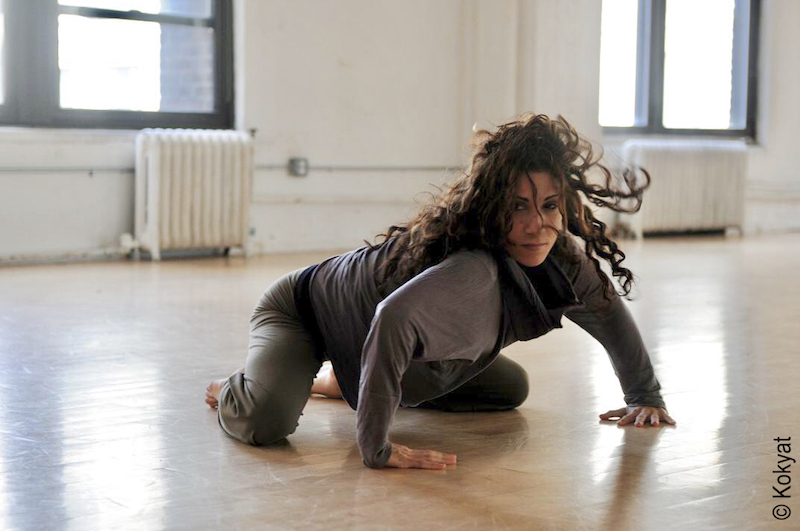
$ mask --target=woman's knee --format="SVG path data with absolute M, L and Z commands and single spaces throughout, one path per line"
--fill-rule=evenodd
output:
M 269 445 L 285 438 L 297 429 L 299 416 L 280 406 L 274 399 L 270 401 L 270 395 L 256 382 L 246 379 L 242 373 L 233 376 L 220 392 L 218 410 L 219 423 L 224 431 L 233 438 L 250 445 Z
M 250 435 L 250 444 L 258 446 L 265 445 L 270 445 L 284 439 L 296 431 L 297 422 L 287 422 L 276 419 L 258 419 L 252 418 L 248 423 L 248 432 Z
M 489 387 L 494 386 L 498 404 L 504 409 L 509 409 L 518 407 L 527 399 L 529 392 L 529 382 L 528 375 L 524 368 L 516 362 L 502 355 L 490 368 L 491 372 L 483 376 L 492 383 L 486 382 Z
M 231 416 L 220 409 L 219 418 L 220 424 L 226 433 L 240 442 L 256 446 L 269 445 L 279 441 L 294 433 L 298 425 L 297 420 L 266 415 L 260 415 L 256 412 L 242 416 Z
M 526 371 L 520 367 L 520 370 L 515 372 L 513 377 L 509 382 L 507 396 L 508 404 L 510 408 L 515 408 L 521 405 L 527 399 L 529 392 L 529 380 Z

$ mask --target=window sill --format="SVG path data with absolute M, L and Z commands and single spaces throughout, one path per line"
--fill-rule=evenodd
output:
M 64 142 L 73 143 L 80 142 L 101 143 L 132 142 L 139 130 L 119 129 L 48 128 L 13 126 L 0 126 L 0 142 L 29 142 L 35 143 L 46 142 Z

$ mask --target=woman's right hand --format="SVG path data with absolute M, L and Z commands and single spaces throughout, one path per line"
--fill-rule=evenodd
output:
M 457 456 L 432 450 L 416 450 L 400 444 L 392 443 L 392 453 L 384 467 L 434 469 L 441 470 L 446 469 L 446 465 L 455 465 L 457 461 Z

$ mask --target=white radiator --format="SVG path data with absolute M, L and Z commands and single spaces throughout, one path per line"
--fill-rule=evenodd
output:
M 251 139 L 246 133 L 234 131 L 174 129 L 143 129 L 136 138 L 135 187 L 135 237 L 127 246 L 150 251 L 153 260 L 160 260 L 161 251 L 169 250 L 241 247 L 246 255 L 249 224 L 249 213 L 253 152 Z
M 644 167 L 653 178 L 650 188 L 645 191 L 641 210 L 636 214 L 623 217 L 637 236 L 641 239 L 643 232 L 707 230 L 734 227 L 742 228 L 744 211 L 744 196 L 746 165 L 746 148 L 744 143 L 735 141 L 687 140 L 629 140 L 623 145 L 622 156 L 628 164 Z

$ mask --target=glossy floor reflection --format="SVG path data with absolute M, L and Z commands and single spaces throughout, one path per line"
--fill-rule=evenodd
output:
M 706 237 L 623 242 L 628 265 L 640 279 L 637 301 L 629 304 L 648 346 L 677 428 L 623 428 L 597 420 L 597 414 L 623 405 L 618 383 L 602 347 L 572 323 L 539 339 L 511 346 L 506 353 L 526 367 L 532 380 L 529 399 L 519 410 L 497 413 L 451 414 L 428 410 L 399 410 L 391 438 L 413 447 L 434 448 L 459 454 L 459 465 L 445 472 L 364 468 L 355 443 L 354 414 L 343 401 L 311 397 L 296 433 L 275 447 L 251 448 L 225 437 L 203 400 L 205 384 L 243 365 L 249 317 L 262 291 L 281 274 L 329 256 L 325 253 L 272 257 L 58 265 L 0 268 L 0 529 L 188 529 L 211 528 L 341 529 L 796 529 L 800 508 L 795 496 L 782 502 L 797 513 L 782 523 L 773 518 L 777 437 L 800 437 L 798 369 L 800 234 L 747 239 Z

